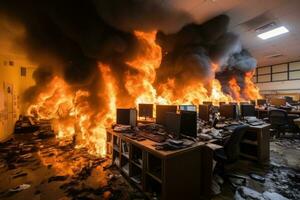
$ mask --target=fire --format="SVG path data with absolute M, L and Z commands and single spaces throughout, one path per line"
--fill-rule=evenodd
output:
M 36 116 L 42 119 L 51 119 L 58 138 L 72 138 L 76 143 L 77 148 L 86 147 L 90 153 L 97 155 L 104 156 L 106 152 L 106 132 L 105 128 L 111 125 L 115 119 L 117 104 L 123 100 L 117 100 L 119 90 L 117 82 L 110 66 L 106 64 L 99 63 L 99 73 L 102 79 L 105 84 L 98 92 L 99 101 L 104 101 L 105 106 L 98 110 L 93 109 L 88 100 L 91 94 L 86 90 L 83 89 L 75 90 L 60 78 L 58 76 L 54 78 L 28 109 L 28 113 Z M 258 89 L 251 80 L 253 73 L 247 73 L 245 77 L 246 86 L 242 90 L 239 86 L 236 79 L 232 79 L 229 83 L 232 95 L 229 95 L 222 92 L 222 86 L 217 79 L 213 79 L 208 83 L 203 83 L 196 80 L 190 81 L 188 85 L 184 85 L 183 90 L 177 91 L 175 80 L 171 78 L 167 78 L 165 82 L 155 86 L 156 75 L 156 71 L 160 66 L 162 58 L 161 47 L 155 43 L 156 36 L 156 32 L 145 33 L 136 31 L 135 34 L 137 38 L 142 45 L 141 53 L 134 59 L 126 61 L 131 69 L 126 72 L 125 77 L 125 87 L 128 93 L 134 100 L 133 104 L 145 103 L 164 104 L 199 104 L 205 101 L 211 101 L 216 105 L 220 102 L 243 101 L 241 91 L 246 96 L 245 100 L 254 99 L 260 97 Z M 214 72 L 220 67 L 213 63 L 211 63 Z

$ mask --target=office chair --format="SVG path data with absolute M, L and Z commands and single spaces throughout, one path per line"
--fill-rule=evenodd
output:
M 279 109 L 273 109 L 269 111 L 269 118 L 271 125 L 272 129 L 273 128 L 272 132 L 273 132 L 279 137 L 280 137 L 281 132 L 284 136 L 286 131 L 299 132 L 299 128 L 294 124 L 293 119 L 292 117 L 290 120 L 289 116 L 285 110 Z
M 235 162 L 239 159 L 240 151 L 240 143 L 243 137 L 249 126 L 247 125 L 241 125 L 236 127 L 230 137 L 225 143 L 223 147 L 224 148 L 219 149 L 214 152 L 214 158 L 217 162 L 216 168 L 215 169 L 215 173 L 218 169 L 220 173 L 220 174 L 224 179 L 228 179 L 232 186 L 235 187 L 235 185 L 234 184 L 230 182 L 229 178 L 234 178 L 239 179 L 243 181 L 243 184 L 246 184 L 246 178 L 241 176 L 235 175 L 236 174 L 225 173 L 225 166 L 226 164 L 230 164 Z

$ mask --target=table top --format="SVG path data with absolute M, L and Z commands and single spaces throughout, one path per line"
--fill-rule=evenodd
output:
M 182 149 L 176 150 L 164 151 L 166 150 L 157 150 L 154 145 L 158 143 L 148 139 L 141 141 L 134 140 L 128 137 L 121 133 L 113 131 L 112 129 L 107 129 L 107 132 L 112 133 L 110 134 L 116 135 L 121 138 L 121 139 L 129 142 L 152 153 L 157 156 L 163 158 L 169 158 L 180 154 L 185 153 L 189 151 L 195 150 L 196 148 L 200 148 L 204 146 L 209 146 L 207 147 L 214 149 L 221 148 L 223 147 L 215 144 L 209 143 L 202 141 L 196 142 L 190 146 Z

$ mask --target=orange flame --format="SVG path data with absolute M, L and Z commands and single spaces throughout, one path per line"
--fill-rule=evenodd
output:
M 28 109 L 28 114 L 33 114 L 42 119 L 51 119 L 58 138 L 75 138 L 77 144 L 77 148 L 87 147 L 90 153 L 102 156 L 106 154 L 106 132 L 105 128 L 113 123 L 116 113 L 116 108 L 119 102 L 117 98 L 119 90 L 116 79 L 113 74 L 109 65 L 99 64 L 99 72 L 105 84 L 98 95 L 99 101 L 104 99 L 105 108 L 100 111 L 94 111 L 89 104 L 88 99 L 90 95 L 89 91 L 83 90 L 72 91 L 69 85 L 60 78 L 56 77 L 52 80 L 42 93 L 39 94 L 35 102 Z M 176 91 L 175 79 L 167 79 L 164 83 L 157 86 L 153 85 L 156 79 L 156 71 L 159 67 L 162 59 L 161 47 L 155 43 L 156 36 L 156 32 L 147 33 L 135 31 L 135 35 L 143 47 L 138 57 L 132 60 L 127 61 L 128 65 L 138 73 L 134 73 L 127 71 L 125 75 L 125 87 L 128 93 L 133 97 L 135 105 L 142 103 L 167 104 L 199 104 L 205 101 L 212 101 L 215 106 L 218 102 L 242 101 L 240 91 L 249 99 L 255 99 L 260 97 L 258 89 L 251 80 L 253 73 L 247 73 L 245 79 L 246 86 L 242 91 L 238 85 L 236 79 L 232 79 L 229 83 L 233 95 L 231 96 L 222 92 L 222 87 L 220 83 L 217 79 L 212 79 L 210 83 L 210 91 L 204 83 L 194 80 L 184 87 L 183 91 Z M 218 66 L 212 63 L 213 72 L 217 70 Z

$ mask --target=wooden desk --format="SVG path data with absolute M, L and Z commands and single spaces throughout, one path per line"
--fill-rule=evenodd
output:
M 157 150 L 152 146 L 157 143 L 150 140 L 137 141 L 127 137 L 120 133 L 117 133 L 110 129 L 107 129 L 107 152 L 112 159 L 112 162 L 122 171 L 124 175 L 149 197 L 155 192 L 161 200 L 192 199 L 210 199 L 212 195 L 211 189 L 212 177 L 213 155 L 213 150 L 222 147 L 212 144 L 206 144 L 203 142 L 197 142 L 192 146 L 184 149 L 172 151 L 163 151 Z M 134 177 L 139 177 L 141 181 L 134 181 Z
M 258 161 L 259 163 L 263 163 L 269 160 L 270 154 L 270 133 L 269 128 L 270 130 L 270 124 L 263 124 L 265 125 L 255 126 L 250 126 L 246 133 L 245 134 L 242 140 L 240 148 L 241 152 L 241 156 L 254 160 Z
M 256 107 L 257 117 L 257 118 L 261 118 L 260 119 L 264 117 L 268 116 L 268 110 L 257 108 Z M 286 112 L 289 114 L 296 114 L 300 115 L 300 110 L 291 110 Z

